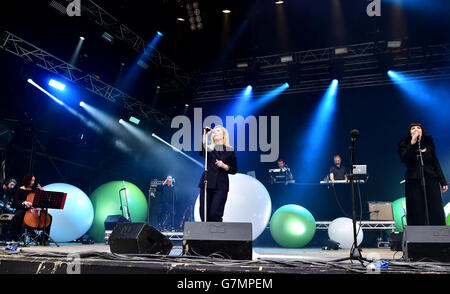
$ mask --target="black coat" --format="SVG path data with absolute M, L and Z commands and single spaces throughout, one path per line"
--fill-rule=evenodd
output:
M 228 191 L 229 189 L 229 181 L 228 174 L 237 174 L 237 160 L 234 149 L 231 147 L 215 146 L 214 150 L 208 150 L 208 156 L 207 160 L 208 168 L 207 187 L 208 189 Z M 219 167 L 215 165 L 216 159 L 222 161 L 229 166 L 229 170 L 227 171 L 224 169 Z M 200 181 L 199 185 L 200 189 L 204 187 L 204 174 L 203 174 Z M 203 157 L 205 156 L 204 148 L 199 154 Z
M 411 145 L 411 136 L 407 136 L 398 143 L 398 152 L 401 159 L 405 164 L 407 169 L 406 172 L 405 179 L 420 179 L 420 174 L 418 152 L 418 143 Z M 437 178 L 441 186 L 447 185 L 447 182 L 443 173 L 435 152 L 435 146 L 433 140 L 430 136 L 423 136 L 421 143 L 421 149 L 427 148 L 427 151 L 422 153 L 424 164 L 424 172 L 426 177 L 432 177 Z

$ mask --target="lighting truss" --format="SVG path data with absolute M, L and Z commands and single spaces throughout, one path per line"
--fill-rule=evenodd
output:
M 93 75 L 87 74 L 70 64 L 56 57 L 11 33 L 6 30 L 2 35 L 0 41 L 0 48 L 32 63 L 37 66 L 62 77 L 112 102 L 120 105 L 124 108 L 142 116 L 148 119 L 154 119 L 159 123 L 166 126 L 170 126 L 170 117 L 147 105 L 137 99 L 132 97 L 118 89 L 109 85 L 97 78 Z
M 157 49 L 153 48 L 150 55 L 147 55 L 149 42 L 148 42 L 128 27 L 121 23 L 114 17 L 107 12 L 101 7 L 92 1 L 88 0 L 89 1 L 82 1 L 82 12 L 87 12 L 92 20 L 113 35 L 117 39 L 122 41 L 130 45 L 132 49 L 139 53 L 144 53 L 150 62 L 159 67 L 177 81 L 178 81 L 177 88 L 186 87 L 191 83 L 191 76 L 174 63 L 171 59 L 160 53 Z
M 264 56 L 238 60 L 238 63 L 248 63 L 248 68 L 239 68 L 235 67 L 225 70 L 203 73 L 197 78 L 198 84 L 195 93 L 194 102 L 204 102 L 220 100 L 234 99 L 246 84 L 252 84 L 254 95 L 258 95 L 289 81 L 290 86 L 283 94 L 289 94 L 322 91 L 326 89 L 332 79 L 339 78 L 339 89 L 385 85 L 393 83 L 386 74 L 388 69 L 394 69 L 408 74 L 421 81 L 450 78 L 450 44 L 431 45 L 422 47 L 398 48 L 388 48 L 387 41 L 379 41 L 345 46 L 347 53 L 343 55 L 336 55 L 335 47 Z M 286 63 L 285 56 L 292 56 L 292 61 Z

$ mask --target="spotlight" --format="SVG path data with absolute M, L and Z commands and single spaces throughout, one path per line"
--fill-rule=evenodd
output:
M 248 67 L 248 63 L 246 62 L 241 62 L 236 64 L 237 68 L 247 68 Z
M 84 107 L 86 105 L 84 101 L 82 101 L 78 104 L 82 107 Z
M 141 122 L 140 121 L 138 118 L 131 116 L 129 119 L 129 121 L 137 125 Z
M 122 124 L 123 124 L 124 120 L 123 122 L 123 119 L 119 119 L 119 123 Z
M 66 85 L 62 83 L 55 80 L 51 79 L 48 84 L 53 87 L 61 91 L 63 91 L 65 89 Z
M 278 4 L 282 4 L 285 2 L 283 1 L 276 1 L 275 4 L 280 5 Z
M 291 62 L 293 61 L 293 57 L 291 56 L 282 56 L 281 58 L 281 62 L 284 63 Z
M 185 107 L 189 107 L 189 105 L 187 104 L 185 104 Z
M 402 43 L 401 41 L 388 41 L 387 46 L 387 48 L 400 48 Z
M 222 11 L 224 14 L 228 14 L 231 13 L 231 10 L 230 10 L 224 9 L 226 10 L 222 10 Z
M 335 48 L 335 55 L 340 55 L 349 53 L 348 52 L 348 48 L 344 47 L 342 48 Z
M 82 36 L 80 36 L 80 40 L 84 41 L 86 39 Z
M 161 32 L 157 31 L 157 33 L 159 36 L 163 36 L 163 34 Z
M 178 17 L 177 20 L 181 22 L 185 22 L 185 19 L 180 17 Z
M 114 41 L 114 37 L 108 33 L 106 32 L 104 32 L 101 37 L 103 38 L 101 39 L 103 39 L 109 43 L 113 43 Z

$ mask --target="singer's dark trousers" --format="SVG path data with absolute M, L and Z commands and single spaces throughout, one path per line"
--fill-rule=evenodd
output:
M 425 202 L 421 180 L 419 179 L 406 179 L 405 188 L 406 207 L 407 221 L 407 225 L 426 225 Z M 445 225 L 445 219 L 442 198 L 438 179 L 433 177 L 425 177 L 429 220 L 429 225 Z
M 207 222 L 223 222 L 223 217 L 225 205 L 227 198 L 228 191 L 207 189 Z M 204 189 L 201 189 L 200 194 L 200 212 L 201 220 L 204 221 Z

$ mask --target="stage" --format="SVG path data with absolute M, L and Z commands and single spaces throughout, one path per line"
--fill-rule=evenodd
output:
M 7 274 L 65 274 L 70 273 L 93 274 L 229 274 L 360 274 L 372 273 L 391 274 L 450 274 L 450 263 L 426 262 L 407 262 L 402 259 L 402 252 L 395 252 L 388 249 L 378 249 L 372 248 L 362 249 L 362 256 L 368 259 L 385 260 L 389 267 L 385 269 L 370 270 L 357 261 L 338 261 L 334 260 L 349 257 L 349 250 L 323 250 L 319 248 L 293 249 L 253 247 L 253 260 L 246 261 L 225 259 L 213 257 L 204 257 L 183 255 L 181 246 L 174 246 L 169 256 L 153 255 L 120 255 L 111 253 L 108 245 L 102 244 L 85 245 L 72 243 L 65 243 L 57 247 L 53 245 L 47 247 L 39 246 L 19 247 L 20 251 L 14 252 L 3 250 L 0 254 L 0 273 Z M 364 262 L 365 266 L 369 262 Z

